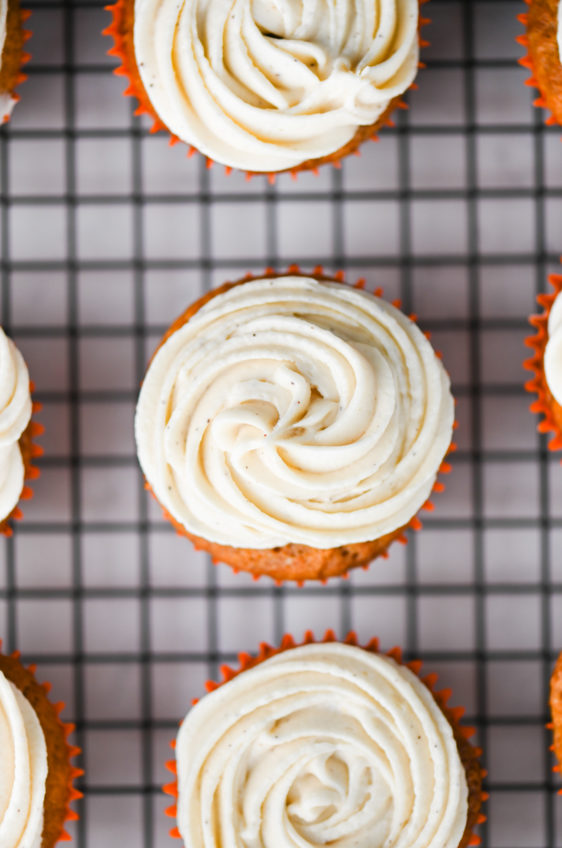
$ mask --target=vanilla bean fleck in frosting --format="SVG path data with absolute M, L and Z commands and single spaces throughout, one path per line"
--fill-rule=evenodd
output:
M 189 848 L 298 848 L 329 845 L 335 848 L 374 848 L 458 848 L 467 823 L 468 791 L 465 772 L 451 727 L 429 691 L 413 673 L 390 658 L 340 643 L 306 645 L 283 652 L 248 670 L 205 697 L 192 709 L 180 728 L 176 748 L 178 787 L 177 822 L 182 838 Z
M 43 812 L 48 766 L 45 738 L 38 718 L 32 706 L 22 693 L 0 671 L 0 845 L 4 848 L 42 848 Z
M 139 461 L 159 502 L 191 533 L 213 542 L 243 548 L 267 549 L 293 542 L 323 549 L 376 539 L 406 525 L 428 498 L 451 440 L 454 411 L 448 376 L 425 336 L 411 320 L 386 301 L 344 284 L 318 282 L 312 278 L 289 276 L 250 281 L 214 296 L 161 346 L 148 369 L 138 401 L 135 426 Z
M 9 516 L 19 499 L 24 486 L 25 470 L 19 440 L 30 421 L 32 410 L 29 375 L 25 361 L 13 341 L 8 338 L 0 327 L 0 520 Z
M 218 162 L 241 169 L 270 172 L 293 168 L 305 161 L 330 155 L 349 143 L 359 127 L 372 125 L 384 114 L 393 99 L 404 93 L 414 80 L 418 65 L 418 0 L 182 0 L 135 0 L 134 46 L 138 71 L 154 110 L 172 133 Z

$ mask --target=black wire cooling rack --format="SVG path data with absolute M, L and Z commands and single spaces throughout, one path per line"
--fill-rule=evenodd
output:
M 424 69 L 394 127 L 337 169 L 275 182 L 230 175 L 147 132 L 105 52 L 112 44 L 100 35 L 110 18 L 98 0 L 34 0 L 29 77 L 11 123 L 0 131 L 2 323 L 24 351 L 43 411 L 45 457 L 24 520 L 0 547 L 0 636 L 52 681 L 84 751 L 80 822 L 70 826 L 78 848 L 104 848 L 122 843 L 152 848 L 170 846 L 162 785 L 170 737 L 204 682 L 241 650 L 254 651 L 262 639 L 277 642 L 285 631 L 356 630 L 362 639 L 378 634 L 387 649 L 397 642 L 453 688 L 485 750 L 489 819 L 480 832 L 488 848 L 551 848 L 562 845 L 562 806 L 548 748 L 546 697 L 551 664 L 562 645 L 562 470 L 536 431 L 523 387 L 527 317 L 562 251 L 562 147 L 559 128 L 545 128 L 518 64 L 521 2 L 431 0 Z M 394 545 L 389 560 L 327 586 L 280 587 L 214 566 L 174 535 L 146 494 L 136 461 L 132 432 L 133 407 L 149 354 L 169 322 L 202 291 L 227 279 L 291 263 L 345 270 L 350 280 L 363 275 L 371 289 L 381 285 L 429 330 L 452 375 L 460 425 L 453 474 L 407 546 Z

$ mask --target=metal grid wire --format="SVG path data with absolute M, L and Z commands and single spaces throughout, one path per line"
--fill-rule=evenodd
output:
M 562 847 L 562 799 L 557 799 L 544 721 L 550 667 L 562 642 L 562 470 L 536 431 L 523 389 L 526 321 L 562 250 L 562 150 L 558 129 L 546 129 L 517 63 L 520 3 L 509 0 L 432 0 L 427 38 L 431 41 L 409 111 L 397 114 L 397 125 L 338 169 L 323 169 L 318 177 L 279 178 L 275 186 L 206 168 L 204 160 L 147 133 L 104 51 L 111 45 L 98 34 L 110 19 L 100 0 L 33 0 L 30 76 L 12 122 L 0 132 L 2 324 L 22 348 L 44 408 L 42 475 L 15 535 L 0 548 L 0 636 L 52 681 L 84 751 L 81 819 L 71 827 L 78 848 L 135 845 L 151 848 L 171 846 L 160 786 L 167 778 L 164 762 L 179 719 L 221 665 L 266 639 L 277 643 L 284 631 L 356 630 L 362 639 L 378 634 L 387 648 L 396 643 L 437 671 L 477 728 L 489 773 L 488 823 L 482 827 L 483 843 L 491 848 Z M 389 560 L 329 586 L 277 587 L 212 565 L 172 532 L 144 491 L 132 439 L 133 408 L 148 356 L 169 322 L 204 289 L 247 272 L 296 263 L 366 276 L 369 288 L 381 285 L 430 331 L 452 375 L 460 424 L 459 449 L 446 489 L 407 546 L 394 546 Z

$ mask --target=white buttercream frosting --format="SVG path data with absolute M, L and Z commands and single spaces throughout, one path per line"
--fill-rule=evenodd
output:
M 278 171 L 295 167 L 304 161 L 330 155 L 349 142 L 359 126 L 373 124 L 385 112 L 392 99 L 404 93 L 416 76 L 418 63 L 418 0 L 178 0 L 135 0 L 134 46 L 138 68 L 145 89 L 157 114 L 173 134 L 224 165 L 255 171 Z
M 28 369 L 23 358 L 13 341 L 8 338 L 0 327 L 0 520 L 9 516 L 19 499 L 24 485 L 24 464 L 18 440 L 30 422 L 32 410 Z
M 48 767 L 46 743 L 41 725 L 33 708 L 23 694 L 0 671 L 0 845 L 4 848 L 41 848 L 43 824 L 43 810 Z
M 270 548 L 295 542 L 323 549 L 376 539 L 407 524 L 427 499 L 451 439 L 455 411 L 448 377 L 433 349 L 418 327 L 395 307 L 370 294 L 340 283 L 320 283 L 311 278 L 287 276 L 244 283 L 215 296 L 161 346 L 148 369 L 138 402 L 135 425 L 139 461 L 159 502 L 191 533 L 217 543 L 244 548 Z
M 548 321 L 548 339 L 545 350 L 544 357 L 544 370 L 545 378 L 551 393 L 557 402 L 562 405 L 562 298 L 558 295 L 551 308 Z
M 467 823 L 468 792 L 465 772 L 451 727 L 432 696 L 416 675 L 390 658 L 339 643 L 313 644 L 286 651 L 245 672 L 199 701 L 181 725 L 176 746 L 178 789 L 177 822 L 184 841 L 190 848 L 301 848 L 330 845 L 334 848 L 458 848 Z
M 0 0 L 0 68 L 1 66 L 1 59 L 6 39 L 7 27 L 8 0 Z M 16 102 L 13 96 L 9 92 L 0 92 L 0 125 L 9 117 Z

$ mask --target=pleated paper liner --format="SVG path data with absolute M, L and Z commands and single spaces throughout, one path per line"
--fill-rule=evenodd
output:
M 74 780 L 84 774 L 82 770 L 73 766 L 70 761 L 81 753 L 80 749 L 69 744 L 68 738 L 74 729 L 74 725 L 62 722 L 60 715 L 65 706 L 62 702 L 52 703 L 48 697 L 52 685 L 48 682 L 40 683 L 35 679 L 36 665 L 24 667 L 20 661 L 18 652 L 7 655 L 1 653 L 2 645 L 0 640 L 0 670 L 24 695 L 34 709 L 42 727 L 47 747 L 48 771 L 44 804 L 44 821 L 41 848 L 51 848 L 60 841 L 70 841 L 71 837 L 66 830 L 67 823 L 79 819 L 78 815 L 69 805 L 83 795 L 74 786 Z
M 530 412 L 541 414 L 542 418 L 537 426 L 537 430 L 541 433 L 554 433 L 548 444 L 550 450 L 555 451 L 562 448 L 562 408 L 553 397 L 546 382 L 544 371 L 544 355 L 548 337 L 548 318 L 555 299 L 562 290 L 562 275 L 551 275 L 548 280 L 554 291 L 551 293 L 538 295 L 537 300 L 544 311 L 540 314 L 529 317 L 530 324 L 535 328 L 535 334 L 525 340 L 525 344 L 534 351 L 531 357 L 524 362 L 524 368 L 533 373 L 532 378 L 525 383 L 525 389 L 538 397 L 530 405 Z
M 544 373 L 544 354 L 548 338 L 548 320 L 553 303 L 562 290 L 562 275 L 552 275 L 548 278 L 554 292 L 539 295 L 537 301 L 544 311 L 540 314 L 531 316 L 529 320 L 536 331 L 534 335 L 526 339 L 526 345 L 533 349 L 533 356 L 523 364 L 526 369 L 533 372 L 533 377 L 525 385 L 526 390 L 537 395 L 537 399 L 530 405 L 530 410 L 543 416 L 537 427 L 540 433 L 554 433 L 548 444 L 549 450 L 556 451 L 562 449 L 562 408 L 553 397 L 547 385 Z M 553 772 L 560 773 L 562 761 L 562 653 L 558 660 L 551 678 L 550 695 L 550 704 L 552 720 L 547 727 L 553 731 L 553 743 L 550 750 L 556 754 L 559 764 L 553 767 Z
M 526 55 L 518 60 L 520 64 L 531 72 L 531 77 L 525 80 L 525 85 L 538 89 L 539 97 L 534 100 L 534 105 L 551 113 L 546 118 L 547 125 L 562 124 L 562 64 L 560 59 L 556 35 L 558 0 L 523 0 L 529 7 L 528 12 L 518 15 L 518 20 L 526 27 L 526 34 L 517 37 L 516 41 L 526 49 Z
M 469 793 L 467 822 L 465 831 L 458 848 L 481 845 L 481 838 L 475 832 L 475 828 L 486 820 L 486 816 L 481 812 L 482 803 L 488 799 L 488 794 L 482 790 L 482 781 L 487 773 L 481 766 L 482 749 L 474 746 L 469 741 L 475 733 L 475 728 L 462 725 L 460 721 L 466 711 L 462 706 L 452 707 L 448 704 L 453 692 L 449 689 L 437 690 L 438 675 L 434 672 L 421 677 L 422 662 L 418 660 L 405 662 L 402 657 L 402 649 L 395 647 L 385 654 L 410 669 L 428 688 L 451 726 L 466 774 Z M 327 643 L 339 641 L 332 630 L 328 630 L 322 639 L 316 639 L 311 631 L 307 631 L 301 643 L 296 642 L 290 634 L 286 634 L 282 639 L 279 647 L 273 647 L 266 643 L 261 643 L 258 655 L 254 657 L 247 653 L 240 653 L 239 658 L 239 666 L 234 669 L 226 665 L 221 666 L 222 681 L 208 681 L 205 686 L 207 692 L 212 692 L 245 671 L 255 667 L 271 657 L 299 646 L 314 643 Z M 176 760 L 172 759 L 166 763 L 167 770 L 174 776 L 172 781 L 163 787 L 164 793 L 174 799 L 174 803 L 166 811 L 166 816 L 177 820 L 177 807 L 178 789 Z M 373 638 L 365 645 L 360 644 L 355 633 L 351 631 L 342 642 L 360 648 L 374 654 L 381 653 L 379 649 L 379 639 Z M 178 829 L 175 825 L 169 833 L 173 838 L 182 839 Z M 177 743 L 173 740 L 169 746 L 174 750 Z M 194 699 L 192 706 L 197 703 L 199 699 Z
M 19 0 L 8 0 L 8 8 L 6 37 L 0 64 L 0 93 L 8 93 L 16 102 L 20 100 L 20 96 L 15 90 L 28 78 L 22 70 L 23 66 L 31 59 L 31 55 L 25 51 L 25 45 L 33 33 L 25 29 L 25 24 L 32 12 L 20 9 Z M 0 115 L 0 125 L 9 121 L 10 114 Z
M 550 747 L 550 750 L 555 753 L 558 763 L 552 770 L 558 774 L 562 771 L 562 652 L 558 658 L 550 680 L 550 694 L 549 703 L 552 721 L 547 725 L 547 729 L 552 730 L 553 734 L 553 743 Z M 557 794 L 562 795 L 562 789 L 559 789 Z
M 44 426 L 35 420 L 33 416 L 42 410 L 42 404 L 32 400 L 32 417 L 26 429 L 20 438 L 19 443 L 22 454 L 25 469 L 24 476 L 24 485 L 17 504 L 9 515 L 0 522 L 0 533 L 9 538 L 13 533 L 12 522 L 23 520 L 24 514 L 20 502 L 30 500 L 33 496 L 33 490 L 29 484 L 40 476 L 40 469 L 33 463 L 37 458 L 43 455 L 44 450 L 35 440 L 44 433 Z M 30 381 L 30 392 L 32 395 L 36 387 Z
M 351 569 L 360 568 L 367 570 L 376 558 L 388 558 L 390 545 L 395 542 L 405 545 L 408 540 L 406 530 L 420 531 L 423 525 L 420 518 L 415 514 L 405 525 L 390 533 L 369 542 L 352 544 L 324 550 L 305 546 L 289 545 L 267 550 L 237 548 L 214 543 L 190 533 L 160 503 L 164 518 L 172 524 L 178 535 L 188 538 L 197 550 L 204 550 L 211 554 L 213 564 L 223 563 L 230 566 L 235 573 L 246 571 L 252 574 L 254 581 L 266 576 L 272 578 L 278 586 L 285 582 L 294 582 L 301 586 L 307 581 L 320 581 L 325 584 L 330 577 L 348 578 Z M 242 280 L 227 283 L 207 293 L 193 304 L 173 322 L 162 338 L 155 352 L 203 306 L 216 295 L 257 278 L 249 272 Z M 310 275 L 302 273 L 298 265 L 290 265 L 286 272 L 278 273 L 269 267 L 258 279 L 288 275 L 311 276 L 320 281 L 344 283 L 344 272 L 340 271 L 331 276 L 325 276 L 322 266 L 316 266 Z M 457 448 L 456 443 L 451 442 L 445 459 L 439 467 L 439 477 L 453 470 L 448 459 Z M 432 491 L 437 494 L 446 488 L 441 479 L 436 479 Z M 435 507 L 430 498 L 419 511 L 433 511 Z M 362 277 L 353 285 L 357 288 L 365 289 L 365 281 Z M 158 500 L 148 480 L 144 486 Z M 373 292 L 375 296 L 382 297 L 383 291 L 379 288 Z M 392 304 L 397 308 L 401 308 L 401 301 L 395 300 Z M 418 316 L 411 314 L 410 319 L 415 322 Z
M 112 22 L 101 34 L 111 37 L 115 45 L 107 53 L 118 59 L 120 64 L 113 72 L 118 76 L 126 77 L 129 83 L 123 95 L 135 97 L 139 104 L 134 115 L 147 115 L 153 122 L 150 132 L 155 133 L 163 130 L 169 134 L 171 147 L 181 140 L 170 132 L 155 110 L 143 84 L 138 69 L 134 47 L 134 0 L 117 0 L 115 4 L 104 7 L 112 14 Z M 372 125 L 365 127 L 359 127 L 354 137 L 344 147 L 325 157 L 305 161 L 296 167 L 276 172 L 245 172 L 248 180 L 255 176 L 266 176 L 271 185 L 275 183 L 278 174 L 289 173 L 295 180 L 300 171 L 311 171 L 317 175 L 320 166 L 329 164 L 337 168 L 341 168 L 341 160 L 350 155 L 360 155 L 360 147 L 366 140 L 377 141 L 379 130 L 385 126 L 395 126 L 391 116 L 395 109 L 407 109 L 408 105 L 401 96 L 393 99 L 384 114 Z M 430 19 L 419 16 L 419 29 L 430 23 Z M 188 145 L 188 157 L 200 152 L 196 147 Z M 419 38 L 420 47 L 429 47 L 429 42 L 423 40 L 420 33 Z M 211 158 L 206 157 L 207 168 L 211 168 L 216 163 Z M 230 174 L 234 168 L 225 165 L 225 174 Z M 417 85 L 415 81 L 410 85 L 410 89 L 416 89 Z M 424 62 L 418 62 L 419 69 L 425 67 Z M 419 0 L 420 7 L 429 0 Z

